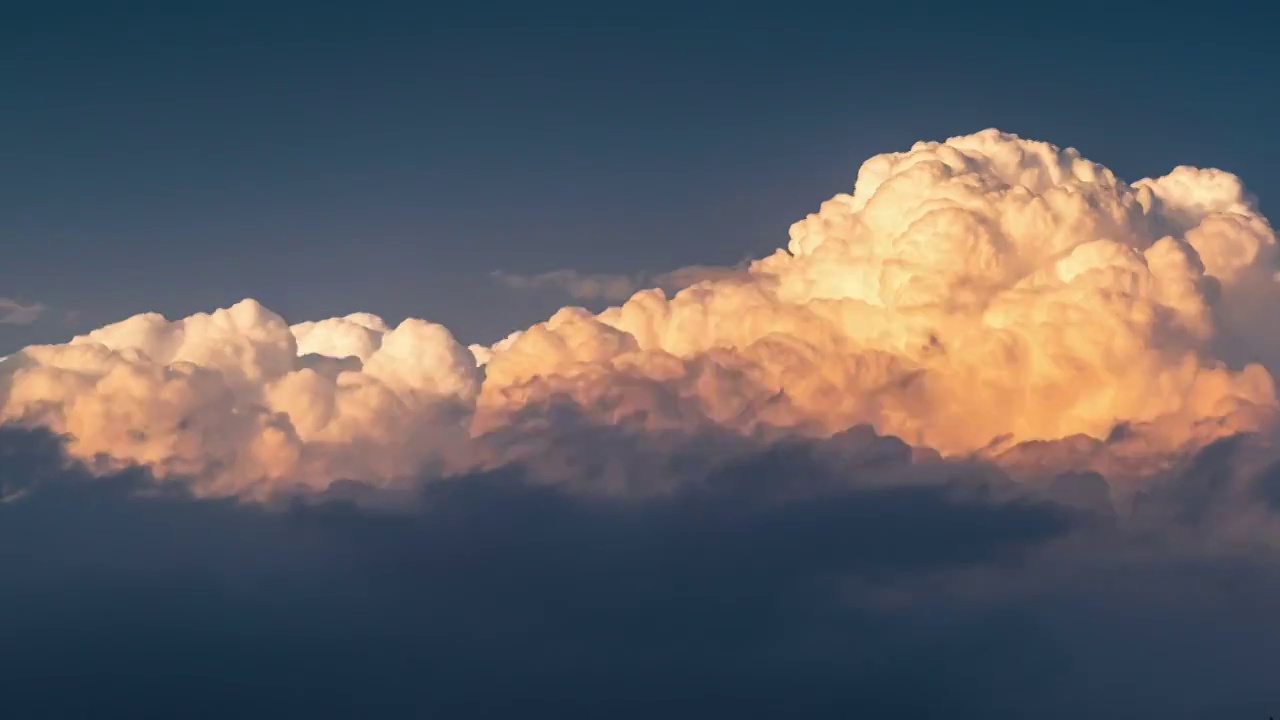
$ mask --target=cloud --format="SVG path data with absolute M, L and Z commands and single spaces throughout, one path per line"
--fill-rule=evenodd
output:
M 462 422 L 481 382 L 472 356 L 441 326 L 411 318 L 393 329 L 380 324 L 368 328 L 360 315 L 292 329 L 278 316 L 250 299 L 227 309 L 171 322 L 156 314 L 140 315 L 76 338 L 66 345 L 29 347 L 0 366 L 8 377 L 3 416 L 8 419 L 46 426 L 73 437 L 68 448 L 80 458 L 95 458 L 104 468 L 143 464 L 160 476 L 183 476 L 207 493 L 253 496 L 286 490 L 301 482 L 319 488 L 344 477 L 387 480 L 413 476 L 425 460 L 448 458 L 466 434 Z M 314 348 L 339 357 L 311 354 Z
M 852 193 L 838 194 L 791 227 L 788 247 L 739 268 L 687 268 L 656 276 L 594 276 L 565 271 L 525 278 L 498 273 L 499 280 L 524 287 L 562 286 L 581 296 L 627 299 L 599 313 L 571 306 L 490 346 L 462 347 L 446 328 L 414 318 L 394 328 L 368 313 L 292 325 L 255 301 L 175 321 L 145 313 L 58 345 L 29 347 L 0 364 L 0 419 L 40 425 L 70 436 L 69 452 L 106 469 L 142 464 L 161 477 L 182 477 L 201 493 L 260 498 L 355 478 L 382 486 L 409 484 L 421 469 L 447 476 L 526 461 L 544 477 L 644 493 L 647 485 L 669 489 L 681 472 L 796 438 L 827 438 L 865 425 L 923 452 L 993 463 L 1020 478 L 1071 471 L 1121 481 L 1121 501 L 1219 437 L 1276 431 L 1275 342 L 1257 331 L 1275 322 L 1277 248 L 1275 233 L 1238 177 L 1221 170 L 1178 167 L 1164 177 L 1126 182 L 1076 151 L 991 130 L 872 157 L 859 169 Z
M 532 275 L 513 274 L 502 271 L 495 271 L 490 275 L 500 283 L 511 288 L 521 290 L 532 290 L 552 288 L 565 291 L 572 297 L 578 299 L 592 299 L 625 300 L 635 292 L 636 281 L 631 276 L 604 274 L 585 274 L 569 269 L 563 269 Z
M 598 374 L 659 376 L 668 385 L 689 374 L 690 362 L 711 363 L 755 381 L 730 393 L 688 388 L 714 415 L 727 398 L 785 396 L 772 421 L 829 432 L 861 422 L 945 452 L 969 452 L 1006 433 L 1019 440 L 1054 440 L 1080 434 L 1104 439 L 1118 422 L 1165 423 L 1160 436 L 1171 446 L 1181 446 L 1201 418 L 1238 417 L 1241 427 L 1251 425 L 1254 409 L 1275 407 L 1273 380 L 1260 363 L 1232 370 L 1211 349 L 1235 339 L 1215 319 L 1245 268 L 1273 258 L 1275 235 L 1244 194 L 1237 179 L 1222 172 L 1181 170 L 1167 179 L 1126 184 L 1077 153 L 991 131 L 873 158 L 863 165 L 853 195 L 838 195 L 792 228 L 790 247 L 752 265 L 748 278 L 691 288 L 671 298 L 649 290 L 595 317 L 567 310 L 529 331 L 490 364 L 482 404 L 491 390 L 515 385 L 527 392 L 556 392 L 571 384 L 578 393 L 609 392 L 609 383 L 592 379 Z
M 0 324 L 28 325 L 36 321 L 44 312 L 47 308 L 40 303 L 25 304 L 13 299 L 0 297 Z
M 745 272 L 746 262 L 734 266 L 695 265 L 655 274 L 641 273 L 630 275 L 599 273 L 582 273 L 570 268 L 529 275 L 495 271 L 490 276 L 500 283 L 516 290 L 559 290 L 578 300 L 625 301 L 640 290 L 656 288 L 672 293 L 694 285 L 741 276 Z
M 1071 515 L 1030 502 L 994 504 L 958 496 L 944 485 L 862 489 L 856 477 L 832 475 L 800 449 L 743 461 L 707 477 L 703 488 L 645 502 L 598 501 L 523 481 L 519 468 L 428 485 L 421 502 L 388 514 L 323 501 L 273 510 L 223 501 L 194 501 L 177 486 L 158 493 L 136 469 L 96 479 L 57 455 L 57 443 L 41 432 L 6 430 L 0 432 L 0 479 L 35 486 L 22 502 L 0 507 L 0 543 L 6 567 L 0 673 L 8 707 L 74 714 L 76 707 L 180 708 L 194 702 L 214 714 L 229 701 L 335 712 L 505 714 L 515 709 L 644 714 L 645 708 L 618 706 L 621 697 L 636 697 L 642 675 L 656 681 L 641 702 L 669 708 L 749 678 L 780 672 L 759 690 L 786 694 L 812 683 L 804 664 L 829 672 L 872 663 L 873 647 L 847 655 L 808 636 L 829 623 L 842 634 L 870 628 L 872 620 L 847 607 L 832 579 L 842 576 L 887 580 L 943 568 L 979 565 L 1019 555 L 1070 530 Z M 53 678 L 74 678 L 81 693 L 47 693 Z M 899 538 L 899 525 L 915 521 L 929 528 L 911 538 Z M 822 681 L 816 687 L 828 698 L 841 690 Z M 879 550 L 892 541 L 899 549 L 888 556 Z
M 1177 168 L 1164 177 L 1126 183 L 1073 150 L 988 131 L 869 158 L 853 186 L 792 227 L 789 246 L 734 272 L 588 282 L 579 293 L 631 295 L 600 314 L 571 306 L 490 346 L 463 347 L 445 327 L 417 318 L 393 326 L 368 313 L 293 324 L 253 300 L 178 320 L 143 313 L 57 345 L 31 346 L 0 361 L 0 694 L 14 716 L 279 716 L 620 717 L 693 716 L 1041 718 L 1118 717 L 1264 717 L 1280 704 L 1272 663 L 1280 632 L 1269 611 L 1280 599 L 1280 444 L 1276 444 L 1275 341 L 1259 334 L 1276 316 L 1276 235 L 1236 176 L 1214 169 Z
M 885 448 L 852 464 L 841 441 L 797 442 L 741 457 L 670 494 L 647 498 L 587 496 L 530 480 L 521 465 L 421 485 L 416 500 L 385 509 L 346 502 L 343 489 L 280 506 L 192 498 L 181 483 L 158 485 L 138 467 L 102 475 L 70 460 L 46 431 L 0 428 L 0 484 L 29 490 L 21 501 L 0 505 L 0 559 L 6 575 L 0 595 L 0 690 L 16 716 L 133 715 L 260 715 L 509 717 L 516 713 L 562 717 L 708 717 L 786 710 L 790 717 L 920 717 L 940 712 L 955 718 L 1202 717 L 1265 716 L 1280 701 L 1270 660 L 1280 632 L 1267 610 L 1280 598 L 1280 571 L 1263 537 L 1243 545 L 1221 534 L 1228 522 L 1203 523 L 1160 512 L 1109 518 L 1045 500 L 974 465 L 944 477 L 916 470 L 911 454 Z M 1223 472 L 1240 488 L 1257 486 L 1247 438 L 1206 451 L 1167 479 L 1171 489 Z M 1246 506 L 1276 522 L 1271 506 L 1253 501 Z

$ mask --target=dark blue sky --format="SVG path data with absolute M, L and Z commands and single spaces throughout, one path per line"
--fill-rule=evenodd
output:
M 50 306 L 31 326 L 0 325 L 0 353 L 35 341 L 53 341 L 135 312 L 157 310 L 174 317 L 253 296 L 295 321 L 367 309 L 396 321 L 408 314 L 445 322 L 465 341 L 491 340 L 544 317 L 566 299 L 515 294 L 487 277 L 493 269 L 530 273 L 568 267 L 591 272 L 655 271 L 692 263 L 732 262 L 785 244 L 787 226 L 836 192 L 851 189 L 859 164 L 870 155 L 991 126 L 1077 148 L 1129 179 L 1165 172 L 1176 164 L 1215 165 L 1239 173 L 1274 214 L 1280 195 L 1275 119 L 1280 111 L 1280 57 L 1266 21 L 1217 3 L 1212 14 L 1180 16 L 1118 4 L 1107 10 L 1028 5 L 1016 11 L 920 5 L 876 10 L 790 3 L 757 12 L 731 4 L 612 6 L 605 3 L 477 4 L 470 11 L 418 4 L 228 3 L 85 3 L 78 7 L 29 3 L 0 22 L 0 244 L 0 296 Z

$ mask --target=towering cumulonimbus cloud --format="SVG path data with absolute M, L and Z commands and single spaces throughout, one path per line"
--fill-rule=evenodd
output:
M 96 462 L 145 464 L 161 474 L 190 476 L 206 492 L 250 494 L 347 478 L 386 482 L 413 474 L 424 462 L 448 469 L 502 461 L 519 445 L 526 454 L 554 432 L 556 413 L 569 406 L 580 421 L 653 436 L 728 433 L 761 441 L 784 435 L 827 436 L 862 424 L 951 456 L 984 453 L 1024 467 L 1048 456 L 1071 459 L 1104 443 L 1116 446 L 1112 465 L 1184 452 L 1223 435 L 1269 427 L 1277 407 L 1272 372 L 1280 368 L 1280 343 L 1256 330 L 1277 326 L 1277 236 L 1235 175 L 1183 166 L 1158 179 L 1126 183 L 1074 151 L 990 130 L 871 158 L 861 168 L 852 194 L 839 194 L 792 227 L 788 246 L 740 271 L 708 276 L 669 296 L 660 289 L 643 290 L 598 315 L 573 306 L 490 347 L 462 348 L 442 326 L 414 319 L 392 328 L 374 315 L 360 314 L 291 326 L 253 301 L 171 323 L 156 314 L 136 316 L 59 346 L 33 346 L 4 362 L 1 418 L 43 424 L 71 436 L 70 452 Z
M 479 406 L 504 412 L 513 393 L 523 400 L 569 392 L 614 420 L 629 413 L 653 424 L 687 411 L 746 428 L 763 421 L 827 434 L 858 423 L 951 453 L 974 452 L 1001 435 L 1024 440 L 1051 440 L 1079 434 L 1105 439 L 1119 423 L 1160 425 L 1157 441 L 1173 447 L 1215 432 L 1256 426 L 1276 405 L 1272 377 L 1259 363 L 1229 366 L 1214 352 L 1231 341 L 1221 324 L 1240 282 L 1275 299 L 1275 234 L 1232 174 L 1181 167 L 1166 177 L 1128 185 L 1078 153 L 991 130 L 873 158 L 863 164 L 853 194 L 837 195 L 792 228 L 789 247 L 751 265 L 749 279 L 695 285 L 669 298 L 649 290 L 597 316 L 569 309 L 527 332 L 491 362 Z M 605 376 L 646 378 L 662 391 L 649 395 L 621 392 Z

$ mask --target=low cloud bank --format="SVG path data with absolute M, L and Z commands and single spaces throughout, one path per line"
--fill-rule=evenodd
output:
M 1275 469 L 1249 437 L 1216 444 L 1164 479 L 1134 511 L 1119 513 L 1044 485 L 1039 490 L 976 466 L 939 474 L 900 455 L 849 467 L 824 442 L 793 444 L 734 460 L 663 497 L 588 496 L 536 481 L 520 466 L 420 485 L 414 494 L 380 507 L 375 488 L 339 486 L 277 506 L 192 497 L 183 483 L 158 484 L 141 468 L 98 476 L 61 453 L 59 440 L 43 431 L 0 429 L 0 483 L 14 500 L 0 503 L 0 615 L 0 681 L 9 711 L 21 717 L 97 714 L 202 717 L 293 715 L 621 717 L 747 715 L 1008 718 L 1265 716 L 1280 700 L 1270 662 L 1280 635 L 1269 609 L 1280 599 Z

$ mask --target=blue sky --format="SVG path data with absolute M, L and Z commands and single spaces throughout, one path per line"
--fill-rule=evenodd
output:
M 410 315 L 444 322 L 464 341 L 490 341 L 545 317 L 568 297 L 515 292 L 494 282 L 489 272 L 537 273 L 562 268 L 591 272 L 654 272 L 692 263 L 729 263 L 785 245 L 787 226 L 834 193 L 851 189 L 859 164 L 869 156 L 990 126 L 1076 148 L 1128 179 L 1165 172 L 1177 164 L 1216 165 L 1240 174 L 1269 210 L 1280 188 L 1273 171 L 1280 154 L 1271 126 L 1280 102 L 1273 82 L 1280 62 L 1261 24 L 1220 5 L 1209 15 L 1028 7 L 1002 10 L 777 6 L 754 12 L 728 4 L 627 6 L 567 2 L 537 8 L 499 3 L 476 7 L 370 3 L 359 6 L 286 3 L 24 6 L 0 27 L 0 155 L 6 172 L 0 182 L 0 297 L 48 308 L 32 325 L 0 324 L 0 353 L 31 342 L 54 341 L 136 312 L 155 310 L 173 317 L 254 297 L 295 321 L 365 310 L 396 320 Z

